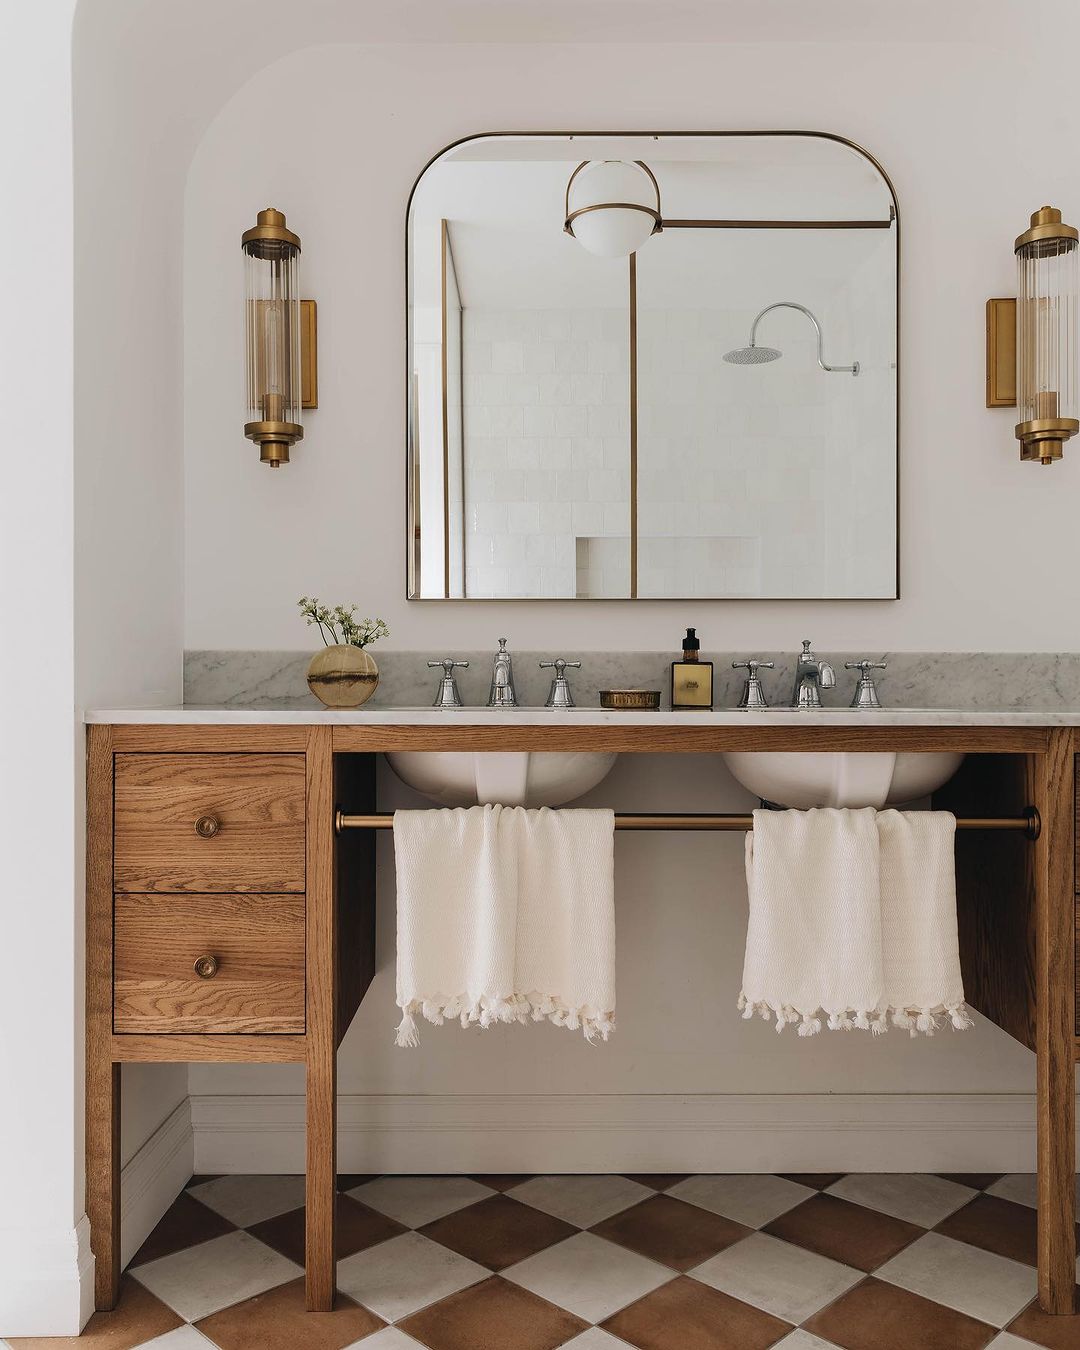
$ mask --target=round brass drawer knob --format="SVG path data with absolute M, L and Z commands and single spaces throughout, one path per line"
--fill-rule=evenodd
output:
M 199 957 L 195 960 L 193 968 L 197 976 L 202 979 L 211 979 L 217 972 L 219 963 L 216 957 L 208 954 Z
M 221 823 L 217 818 L 211 815 L 203 815 L 196 820 L 194 828 L 197 835 L 202 838 L 212 838 L 221 830 Z

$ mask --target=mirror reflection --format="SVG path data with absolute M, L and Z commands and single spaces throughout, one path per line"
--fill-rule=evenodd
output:
M 416 184 L 408 217 L 408 565 L 410 598 L 895 598 L 896 590 L 898 226 L 892 189 L 872 159 L 846 143 L 822 135 L 480 137 L 451 148 L 431 164 Z

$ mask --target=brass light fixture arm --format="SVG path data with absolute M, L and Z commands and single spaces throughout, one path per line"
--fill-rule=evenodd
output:
M 858 375 L 861 366 L 857 361 L 850 365 L 830 365 L 823 360 L 823 335 L 820 323 L 811 310 L 798 302 L 783 301 L 771 304 L 759 312 L 752 323 L 749 345 L 752 349 L 756 344 L 756 330 L 761 319 L 771 311 L 780 308 L 789 308 L 799 311 L 809 319 L 815 330 L 817 342 L 817 362 L 822 371 L 831 372 L 851 373 L 854 377 Z

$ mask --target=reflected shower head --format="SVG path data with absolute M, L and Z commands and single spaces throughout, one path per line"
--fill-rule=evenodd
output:
M 775 348 L 753 345 L 727 352 L 723 355 L 723 360 L 728 363 L 743 366 L 770 363 L 781 358 L 782 352 Z
M 790 301 L 781 301 L 768 306 L 756 316 L 751 327 L 749 346 L 724 353 L 723 360 L 727 363 L 746 366 L 770 363 L 780 358 L 783 352 L 773 348 L 756 346 L 756 334 L 759 322 L 772 310 L 786 308 L 798 311 L 809 319 L 816 333 L 817 345 L 817 364 L 825 372 L 845 372 L 858 376 L 860 366 L 857 361 L 850 365 L 838 366 L 828 364 L 824 361 L 822 348 L 823 341 L 820 323 L 811 310 L 799 303 Z

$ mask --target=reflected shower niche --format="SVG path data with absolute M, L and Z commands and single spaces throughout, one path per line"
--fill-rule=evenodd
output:
M 864 152 L 840 138 L 812 133 L 609 135 L 479 136 L 452 147 L 434 159 L 415 184 L 408 211 L 408 595 L 415 599 L 652 599 L 721 598 L 894 599 L 897 595 L 898 220 L 895 197 L 883 170 Z

